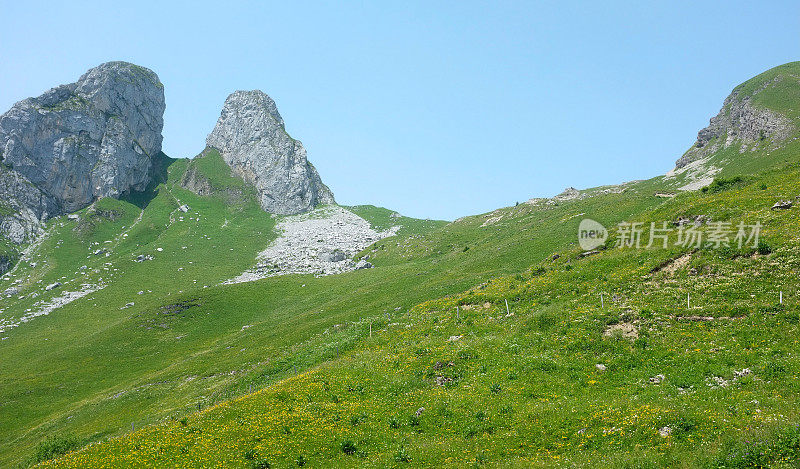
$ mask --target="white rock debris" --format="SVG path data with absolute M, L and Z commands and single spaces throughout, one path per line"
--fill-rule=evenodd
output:
M 76 291 L 66 291 L 55 297 L 37 302 L 29 311 L 18 319 L 13 318 L 5 319 L 0 319 L 0 333 L 5 332 L 31 320 L 37 317 L 47 315 L 53 311 L 85 296 L 100 290 L 106 286 L 105 284 L 82 284 L 80 290 Z
M 343 208 L 336 206 L 325 206 L 304 214 L 283 217 L 276 227 L 279 237 L 257 256 L 257 265 L 242 274 L 223 283 L 226 284 L 241 283 L 279 275 L 298 274 L 331 275 L 371 267 L 370 263 L 363 260 L 356 262 L 352 260 L 353 256 L 370 245 L 384 238 L 395 235 L 400 226 L 396 226 L 381 232 L 374 230 L 366 220 Z
M 698 190 L 710 184 L 713 180 L 715 175 L 721 171 L 721 168 L 709 164 L 709 158 L 703 158 L 688 163 L 684 166 L 671 170 L 664 176 L 664 180 L 668 181 L 676 179 L 678 175 L 685 174 L 684 184 L 676 189 L 683 191 L 691 191 Z

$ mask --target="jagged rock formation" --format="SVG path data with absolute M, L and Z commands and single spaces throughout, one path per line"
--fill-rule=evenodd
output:
M 315 168 L 307 159 L 306 152 L 301 142 L 290 137 L 285 130 L 284 123 L 273 100 L 262 91 L 235 91 L 226 100 L 216 126 L 206 139 L 207 146 L 217 149 L 234 174 L 255 186 L 262 208 L 271 213 L 287 215 L 305 212 L 318 205 L 335 203 L 332 192 L 322 182 Z
M 40 223 L 50 217 L 81 209 L 101 197 L 117 197 L 130 191 L 143 191 L 152 179 L 153 157 L 161 151 L 163 120 L 165 107 L 163 86 L 155 73 L 143 67 L 123 62 L 109 62 L 89 70 L 74 83 L 53 88 L 37 98 L 29 98 L 17 103 L 6 113 L 0 116 L 0 157 L 4 166 L 0 176 L 0 198 L 5 208 L 0 216 L 0 231 L 17 243 L 27 241 L 38 232 Z
M 800 80 L 796 77 L 780 75 L 764 83 L 752 93 L 744 93 L 742 86 L 737 87 L 725 100 L 719 113 L 710 120 L 710 125 L 699 131 L 696 142 L 676 163 L 676 169 L 682 168 L 693 162 L 704 158 L 735 143 L 741 144 L 743 152 L 749 146 L 765 140 L 770 140 L 773 145 L 778 145 L 791 136 L 795 129 L 791 119 L 779 113 L 753 103 L 754 98 L 760 93 L 783 80 Z
M 58 204 L 54 198 L 44 193 L 19 173 L 5 167 L 0 167 L 0 204 L 3 208 L 0 212 L 0 233 L 13 242 L 19 244 L 33 239 L 41 234 L 41 222 L 47 218 L 59 212 Z M 0 272 L 4 272 L 1 267 Z

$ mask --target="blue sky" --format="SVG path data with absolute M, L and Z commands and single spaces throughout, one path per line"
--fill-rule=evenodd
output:
M 588 187 L 650 177 L 668 171 L 735 85 L 769 68 L 800 58 L 800 5 L 791 1 L 755 2 L 545 2 L 175 2 L 65 2 L 61 5 L 1 0 L 0 5 L 0 113 L 15 102 L 59 84 L 75 81 L 85 70 L 108 60 L 126 60 L 154 69 L 166 87 L 164 150 L 171 157 L 190 157 L 200 152 L 228 94 L 237 89 L 262 89 L 276 100 L 290 134 L 304 142 L 310 158 L 341 204 L 369 203 L 389 207 L 411 216 L 448 219 L 483 212 L 539 196 L 552 196 L 567 186 Z

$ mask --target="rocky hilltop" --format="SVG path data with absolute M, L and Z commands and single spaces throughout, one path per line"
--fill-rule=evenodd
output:
M 207 138 L 206 145 L 217 149 L 234 174 L 255 186 L 262 208 L 267 212 L 285 215 L 307 212 L 318 205 L 335 203 L 333 195 L 329 188 L 323 184 L 315 168 L 307 159 L 306 151 L 301 142 L 289 136 L 274 101 L 261 90 L 248 91 L 236 91 L 227 98 L 215 127 Z
M 0 231 L 13 241 L 19 243 L 28 241 L 39 232 L 40 223 L 50 217 L 81 209 L 101 197 L 117 197 L 130 191 L 144 190 L 151 180 L 154 156 L 161 151 L 163 120 L 165 106 L 163 86 L 156 74 L 147 68 L 124 62 L 109 62 L 89 70 L 74 83 L 56 87 L 38 97 L 22 100 L 0 117 L 0 157 L 4 166 L 0 172 L 0 198 L 5 208 L 0 216 Z
M 793 62 L 772 69 L 736 87 L 725 100 L 719 113 L 711 119 L 709 125 L 699 131 L 695 144 L 676 161 L 676 170 L 733 145 L 739 145 L 740 151 L 754 150 L 761 144 L 765 142 L 773 148 L 779 146 L 796 132 L 796 122 L 791 116 L 793 109 L 784 109 L 779 103 L 786 100 L 787 90 L 800 91 L 800 62 Z

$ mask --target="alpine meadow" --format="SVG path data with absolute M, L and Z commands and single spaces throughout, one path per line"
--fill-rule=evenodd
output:
M 709 122 L 667 173 L 648 179 L 577 189 L 450 221 L 408 217 L 391 208 L 337 203 L 336 188 L 301 141 L 291 135 L 274 99 L 262 90 L 231 90 L 199 155 L 167 155 L 162 145 L 167 84 L 152 69 L 116 60 L 93 67 L 75 81 L 15 103 L 0 121 L 0 467 L 107 468 L 140 467 L 614 467 L 787 468 L 800 466 L 800 142 L 800 61 L 773 67 L 735 87 Z

